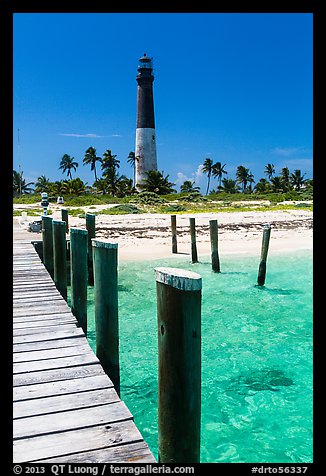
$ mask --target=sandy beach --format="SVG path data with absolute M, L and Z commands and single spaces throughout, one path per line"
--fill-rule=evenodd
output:
M 99 214 L 96 218 L 96 234 L 98 238 L 104 238 L 118 243 L 119 255 L 119 260 L 139 260 L 177 257 L 182 254 L 190 254 L 189 217 L 195 217 L 198 257 L 210 255 L 209 219 L 217 219 L 219 228 L 219 254 L 235 254 L 260 255 L 263 224 L 270 223 L 272 227 L 269 254 L 286 252 L 304 249 L 313 249 L 313 213 L 309 210 L 299 210 L 255 211 L 185 214 L 177 214 L 177 231 L 178 253 L 173 255 L 171 251 L 171 220 L 169 214 L 144 214 L 110 215 Z M 85 218 L 69 216 L 69 227 L 85 228 Z M 38 218 L 27 215 L 27 221 L 23 222 L 19 216 L 14 217 L 14 222 L 18 222 L 22 231 L 28 229 L 28 223 Z M 82 207 L 85 212 L 95 212 L 106 206 L 101 205 L 96 207 Z M 60 206 L 53 208 L 53 218 L 60 220 L 61 216 Z M 26 236 L 36 240 L 41 239 L 41 233 L 27 233 Z M 20 209 L 16 204 L 15 209 Z M 24 205 L 25 211 L 28 206 Z

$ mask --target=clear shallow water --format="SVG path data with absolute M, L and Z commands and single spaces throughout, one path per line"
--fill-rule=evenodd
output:
M 134 416 L 135 422 L 153 453 L 157 458 L 157 348 L 156 297 L 154 268 L 158 266 L 174 266 L 199 272 L 203 281 L 202 304 L 202 391 L 201 462 L 312 462 L 312 252 L 299 250 L 296 254 L 268 256 L 265 287 L 256 287 L 259 258 L 230 256 L 221 258 L 221 274 L 212 273 L 209 258 L 202 258 L 200 263 L 192 265 L 188 256 L 166 260 L 119 263 L 119 307 L 121 396 Z M 93 291 L 90 287 L 88 313 L 88 338 L 94 351 L 95 346 Z

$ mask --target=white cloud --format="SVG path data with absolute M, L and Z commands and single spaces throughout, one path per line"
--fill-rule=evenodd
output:
M 115 137 L 123 137 L 119 134 L 105 135 L 101 135 L 90 133 L 85 134 L 73 133 L 60 133 L 59 135 L 68 137 L 87 138 L 96 138 Z
M 286 167 L 286 166 L 290 168 L 291 170 L 292 168 L 299 169 L 312 169 L 313 164 L 313 160 L 311 159 L 297 158 L 299 159 L 290 159 L 285 162 L 279 165 Z
M 200 182 L 203 176 L 202 165 L 199 165 L 196 171 L 190 174 L 192 175 L 188 176 L 182 172 L 178 172 L 177 174 L 177 178 L 175 182 L 175 183 L 180 185 L 184 183 L 184 181 L 188 180 L 193 182 L 194 181 L 196 185 L 200 185 Z
M 272 153 L 273 153 L 280 156 L 288 157 L 298 153 L 302 153 L 306 151 L 304 147 L 300 146 L 301 147 L 276 147 L 272 149 Z

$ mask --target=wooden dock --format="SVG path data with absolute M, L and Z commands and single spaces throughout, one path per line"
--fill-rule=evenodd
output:
M 31 233 L 22 233 L 19 224 L 15 222 L 14 227 L 13 260 L 13 341 L 14 400 L 13 407 L 14 463 L 28 462 L 97 463 L 156 463 L 155 459 L 134 423 L 131 413 L 115 391 L 111 382 L 90 347 L 84 334 L 63 298 L 57 290 L 50 276 L 43 265 L 30 240 L 37 238 Z

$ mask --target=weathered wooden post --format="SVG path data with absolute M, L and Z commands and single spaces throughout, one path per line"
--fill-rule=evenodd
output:
M 189 218 L 190 224 L 191 245 L 191 249 L 192 261 L 194 263 L 198 262 L 197 250 L 196 241 L 195 219 L 196 218 Z
M 177 253 L 177 240 L 176 221 L 176 215 L 171 215 L 171 222 L 172 240 L 172 253 Z
M 54 272 L 53 249 L 53 238 L 52 221 L 53 221 L 52 217 L 42 215 L 42 232 L 43 254 L 43 262 L 47 270 L 53 279 L 54 277 Z
M 63 221 L 55 221 L 54 219 L 52 223 L 53 227 L 53 247 L 54 269 L 54 281 L 57 288 L 65 300 L 67 300 L 67 277 L 66 246 L 66 223 Z
M 157 309 L 158 329 L 158 447 L 159 463 L 195 463 L 200 461 L 200 429 L 201 407 L 201 298 L 202 280 L 199 274 L 184 270 L 173 268 L 156 268 Z
M 119 344 L 118 307 L 118 285 L 117 262 L 117 254 L 118 244 L 109 242 L 105 240 L 100 240 L 92 239 L 93 254 L 94 276 L 95 291 L 94 289 L 95 315 L 96 345 L 96 354 L 100 361 L 104 370 L 111 379 L 118 394 L 120 394 Z
M 210 230 L 211 253 L 212 269 L 215 272 L 220 272 L 220 265 L 218 249 L 218 224 L 217 220 L 209 220 Z
M 259 286 L 263 286 L 265 282 L 266 268 L 266 264 L 269 245 L 271 229 L 271 225 L 270 224 L 266 224 L 264 225 L 263 234 L 261 251 L 261 255 L 258 274 L 258 284 Z
M 71 228 L 70 231 L 70 259 L 71 281 L 71 309 L 84 333 L 87 335 L 87 290 L 88 276 L 87 245 L 88 247 L 87 239 L 88 231 L 83 229 Z
M 66 233 L 69 233 L 69 229 L 68 216 L 68 210 L 62 208 L 61 211 L 61 216 L 62 222 L 63 220 L 66 224 Z
M 88 232 L 88 284 L 92 286 L 94 285 L 94 279 L 93 260 L 92 241 L 93 237 L 94 239 L 96 234 L 95 227 L 95 215 L 90 213 L 86 213 L 86 228 Z

